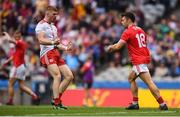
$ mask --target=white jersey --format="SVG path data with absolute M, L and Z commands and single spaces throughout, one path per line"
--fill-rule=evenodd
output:
M 44 20 L 43 20 L 41 21 L 37 24 L 37 25 L 35 29 L 36 33 L 36 35 L 41 32 L 44 32 L 45 34 L 45 38 L 49 39 L 50 40 L 54 40 L 58 37 L 57 34 L 57 29 L 53 23 L 50 24 Z M 40 44 L 40 57 L 41 57 L 46 53 L 51 50 L 54 49 L 54 45 L 44 45 Z

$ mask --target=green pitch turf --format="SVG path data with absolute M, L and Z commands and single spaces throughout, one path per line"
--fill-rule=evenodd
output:
M 0 116 L 142 116 L 160 116 L 164 117 L 175 116 L 180 116 L 180 109 L 170 109 L 167 111 L 161 111 L 155 108 L 142 108 L 139 110 L 126 110 L 123 108 L 108 107 L 104 108 L 98 107 L 69 107 L 68 110 L 53 110 L 51 106 L 0 106 Z

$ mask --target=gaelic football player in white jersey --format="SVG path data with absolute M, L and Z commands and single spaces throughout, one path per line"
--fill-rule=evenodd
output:
M 70 41 L 66 46 L 60 43 L 62 38 L 58 37 L 57 30 L 56 26 L 53 24 L 55 21 L 58 14 L 58 9 L 54 7 L 50 6 L 49 5 L 46 9 L 45 13 L 45 17 L 37 24 L 36 29 L 35 28 L 37 38 L 40 44 L 40 60 L 42 65 L 47 68 L 48 71 L 53 78 L 53 83 L 52 87 L 53 93 L 53 98 L 52 102 L 54 109 L 67 109 L 66 107 L 62 105 L 62 101 L 61 98 L 63 93 L 66 89 L 70 83 L 73 79 L 74 78 L 72 73 L 68 66 L 66 65 L 64 60 L 61 57 L 58 51 L 58 49 L 66 51 L 70 51 L 72 49 L 72 45 Z M 64 78 L 61 82 L 61 74 Z

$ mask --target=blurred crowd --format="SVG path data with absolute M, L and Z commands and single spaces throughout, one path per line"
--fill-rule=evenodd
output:
M 29 75 L 31 77 L 35 77 L 41 75 L 48 78 L 47 73 L 44 68 L 40 66 L 39 57 L 39 45 L 37 39 L 36 39 L 34 30 L 37 22 L 41 20 L 43 16 L 43 12 L 47 5 L 57 6 L 60 12 L 56 22 L 55 23 L 58 29 L 59 34 L 61 34 L 63 43 L 69 40 L 73 42 L 75 49 L 71 53 L 61 52 L 67 64 L 71 69 L 76 77 L 75 84 L 79 86 L 82 81 L 82 75 L 79 71 L 89 56 L 91 56 L 95 67 L 95 72 L 101 72 L 105 68 L 112 65 L 117 66 L 129 65 L 129 62 L 126 48 L 111 54 L 105 51 L 105 47 L 110 44 L 117 42 L 119 40 L 120 36 L 124 29 L 121 25 L 120 20 L 121 14 L 126 11 L 133 11 L 136 15 L 136 23 L 148 33 L 148 46 L 151 52 L 152 58 L 152 63 L 149 65 L 152 76 L 163 78 L 165 76 L 170 76 L 173 78 L 180 76 L 180 22 L 177 17 L 172 11 L 179 5 L 178 1 L 173 2 L 164 0 L 157 0 L 157 3 L 153 0 L 112 0 L 62 0 L 0 0 L 0 31 L 1 35 L 0 44 L 0 65 L 2 65 L 5 59 L 12 55 L 13 51 L 13 46 L 6 41 L 3 37 L 2 32 L 5 31 L 12 35 L 15 30 L 21 30 L 25 41 L 28 43 L 28 48 L 26 58 Z M 151 18 L 150 16 L 144 13 L 152 13 L 148 11 L 143 11 L 150 7 L 145 8 L 146 5 L 154 6 L 158 4 L 157 10 L 161 8 L 161 12 L 152 21 L 153 13 Z M 2 78 L 7 77 L 8 67 L 3 72 L 1 71 Z

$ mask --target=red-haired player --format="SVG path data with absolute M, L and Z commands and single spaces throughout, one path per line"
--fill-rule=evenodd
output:
M 45 12 L 45 16 L 43 20 L 42 20 L 37 24 L 36 29 L 35 29 L 38 40 L 39 41 L 41 50 L 40 51 L 40 57 L 41 63 L 48 71 L 53 78 L 53 83 L 52 87 L 53 93 L 53 99 L 52 104 L 54 109 L 67 109 L 66 107 L 62 105 L 62 101 L 61 99 L 62 95 L 67 88 L 70 83 L 73 79 L 74 77 L 71 71 L 67 65 L 66 66 L 65 62 L 60 55 L 58 51 L 58 49 L 68 51 L 72 49 L 72 45 L 70 41 L 67 45 L 68 46 L 66 46 L 61 43 L 60 42 L 60 37 L 58 37 L 57 30 L 56 26 L 53 24 L 55 21 L 58 14 L 58 9 L 54 7 L 50 6 L 48 6 Z M 61 82 L 61 75 L 65 77 L 64 78 Z

